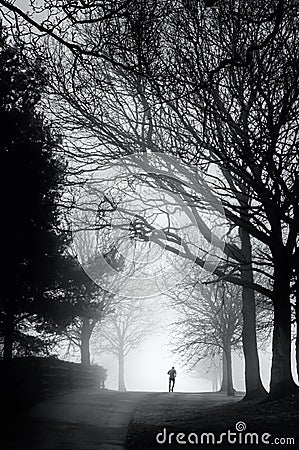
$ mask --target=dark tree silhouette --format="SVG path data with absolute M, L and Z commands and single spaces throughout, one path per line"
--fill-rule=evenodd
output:
M 32 333 L 27 333 L 29 325 L 37 330 L 48 332 L 65 325 L 74 315 L 73 307 L 78 303 L 78 296 L 82 283 L 82 268 L 65 252 L 69 241 L 69 235 L 59 231 L 60 223 L 58 202 L 61 196 L 61 188 L 65 172 L 65 164 L 55 153 L 61 139 L 54 136 L 49 125 L 39 111 L 39 102 L 47 81 L 44 70 L 37 59 L 27 60 L 23 58 L 21 48 L 7 40 L 4 31 L 1 27 L 0 38 L 0 121 L 1 125 L 0 148 L 2 207 L 1 233 L 2 241 L 2 253 L 1 276 L 2 284 L 0 306 L 0 329 L 3 340 L 3 359 L 11 359 L 15 350 L 21 353 L 38 352 L 43 342 L 41 334 L 37 339 Z

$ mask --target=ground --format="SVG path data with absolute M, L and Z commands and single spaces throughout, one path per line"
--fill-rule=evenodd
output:
M 103 390 L 85 390 L 59 395 L 41 402 L 9 422 L 1 436 L 0 445 L 1 450 L 119 450 L 124 449 L 128 425 L 132 417 L 137 404 L 146 397 L 147 393 L 129 392 L 120 393 L 115 391 Z
M 182 393 L 168 394 L 161 393 L 146 398 L 139 405 L 130 424 L 127 439 L 127 449 L 161 449 L 161 447 L 170 447 L 174 449 L 183 448 L 194 448 L 199 447 L 203 449 L 212 448 L 223 449 L 245 449 L 256 447 L 255 445 L 244 444 L 246 433 L 257 433 L 258 436 L 246 437 L 247 442 L 259 440 L 257 448 L 265 447 L 270 444 L 262 444 L 261 439 L 263 434 L 268 433 L 263 439 L 278 448 L 298 448 L 299 438 L 299 423 L 298 396 L 291 396 L 280 401 L 244 402 L 239 395 L 233 398 L 217 393 L 187 394 Z M 236 443 L 228 443 L 228 430 L 235 434 L 230 435 L 231 442 L 237 439 Z M 184 433 L 185 436 L 178 436 L 178 440 L 187 442 L 178 444 L 176 440 L 178 433 Z M 198 445 L 194 444 L 196 437 L 189 433 L 196 433 L 198 440 Z M 214 433 L 210 436 L 202 435 L 204 433 Z M 236 426 L 243 431 L 237 432 Z M 285 440 L 292 437 L 295 441 Z M 208 438 L 210 445 L 205 445 Z M 226 433 L 225 436 L 220 437 L 221 433 Z M 189 434 L 191 443 L 187 441 Z M 211 444 L 215 438 L 215 445 Z
M 298 398 L 294 396 L 275 402 L 243 402 L 240 395 L 230 398 L 222 394 L 212 393 L 191 394 L 185 393 L 118 392 L 106 390 L 88 390 L 59 395 L 38 404 L 19 415 L 16 413 L 14 419 L 7 423 L 1 435 L 0 449 L 7 450 L 121 450 L 126 448 L 131 450 L 156 449 L 163 447 L 180 448 L 197 448 L 237 449 L 254 447 L 252 445 L 226 444 L 222 443 L 216 445 L 192 444 L 195 440 L 194 432 L 201 439 L 201 433 L 213 432 L 216 441 L 222 432 L 236 433 L 236 424 L 247 429 L 237 433 L 238 440 L 247 433 L 257 432 L 259 438 L 264 433 L 270 433 L 269 441 L 274 442 L 274 438 L 293 438 L 299 443 L 298 424 L 299 426 Z M 287 445 L 285 440 L 285 446 L 275 445 L 275 448 L 298 448 L 292 444 Z M 192 443 L 176 444 L 177 435 L 179 442 L 190 439 Z M 203 437 L 211 440 L 213 435 Z M 169 446 L 169 435 L 172 442 Z M 160 433 L 157 442 L 156 436 Z

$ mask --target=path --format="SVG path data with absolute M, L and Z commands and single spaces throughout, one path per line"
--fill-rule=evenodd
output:
M 166 440 L 164 447 L 169 447 L 169 442 L 171 448 L 175 449 L 190 448 L 196 448 L 198 446 L 178 443 L 176 446 L 176 436 L 184 432 L 186 436 L 190 433 L 194 432 L 203 433 L 211 431 L 212 427 L 218 434 L 223 425 L 228 422 L 229 427 L 234 431 L 236 422 L 243 419 L 239 409 L 245 408 L 239 402 L 242 398 L 243 394 L 239 393 L 234 397 L 229 397 L 225 394 L 209 392 L 203 393 L 196 393 L 176 392 L 174 393 L 157 393 L 147 397 L 139 404 L 135 411 L 133 419 L 130 424 L 127 437 L 127 448 L 133 450 L 150 450 L 163 448 L 162 441 Z M 227 447 L 219 445 L 219 450 L 222 450 Z M 201 446 L 202 450 L 211 447 Z M 157 435 L 159 438 L 159 443 L 157 443 Z M 229 449 L 233 449 L 230 444 Z
M 20 418 L 12 423 L 6 434 L 5 442 L 0 443 L 2 450 L 120 450 L 124 449 L 128 425 L 136 407 L 150 393 L 132 392 L 120 392 L 106 390 L 98 391 L 82 391 L 61 395 L 47 400 L 35 406 L 28 411 L 25 417 Z
M 135 450 L 156 448 L 154 437 L 157 432 L 161 432 L 163 427 L 175 427 L 181 430 L 192 420 L 196 417 L 195 427 L 201 423 L 196 420 L 200 418 L 211 419 L 215 425 L 218 420 L 222 420 L 218 407 L 227 404 L 236 403 L 241 397 L 228 398 L 224 395 L 209 393 L 202 394 L 182 393 L 126 392 L 104 390 L 74 392 L 57 396 L 40 403 L 28 410 L 26 414 L 13 420 L 8 428 L 0 433 L 0 448 L 4 450 L 124 450 L 125 446 L 129 423 L 131 422 L 127 443 L 130 447 Z

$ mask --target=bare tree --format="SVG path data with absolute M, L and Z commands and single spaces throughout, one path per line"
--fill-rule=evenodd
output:
M 199 360 L 195 367 L 191 372 L 195 375 L 210 381 L 212 385 L 212 392 L 223 392 L 227 393 L 227 380 L 225 380 L 226 375 L 225 370 L 226 365 L 223 364 L 223 358 L 216 356 L 218 355 L 213 355 L 213 357 L 201 358 L 203 359 Z
M 227 394 L 231 396 L 234 392 L 232 374 L 232 348 L 240 345 L 242 325 L 241 303 L 241 290 L 235 286 L 223 283 L 217 285 L 201 286 L 196 285 L 190 292 L 186 288 L 177 294 L 172 301 L 173 306 L 178 310 L 180 319 L 175 322 L 174 327 L 174 339 L 173 344 L 174 350 L 180 354 L 183 359 L 194 366 L 203 358 L 211 357 L 217 354 L 221 356 L 223 351 L 223 363 L 227 366 L 223 368 L 223 372 L 227 374 Z
M 109 293 L 99 290 L 98 295 L 93 295 L 91 299 L 87 294 L 85 297 L 85 307 L 80 312 L 78 316 L 74 319 L 72 323 L 63 333 L 63 335 L 69 343 L 69 349 L 72 345 L 76 349 L 80 349 L 81 363 L 85 366 L 90 366 L 90 342 L 92 334 L 94 331 L 96 326 L 100 324 L 104 319 L 108 315 L 113 311 L 113 296 Z
M 226 196 L 221 197 L 227 216 L 237 225 L 269 248 L 273 263 L 273 289 L 270 295 L 274 305 L 273 357 L 271 384 L 271 392 L 288 391 L 294 389 L 290 365 L 291 343 L 291 320 L 290 283 L 298 230 L 296 218 L 298 206 L 298 154 L 296 149 L 298 94 L 298 69 L 293 63 L 298 57 L 295 47 L 297 22 L 292 2 L 284 2 L 284 9 L 277 1 L 275 13 L 267 25 L 255 22 L 253 18 L 256 13 L 262 15 L 264 10 L 243 1 L 242 10 L 235 5 L 233 10 L 223 2 L 218 9 L 204 16 L 200 29 L 197 8 L 187 7 L 171 21 L 175 30 L 180 32 L 181 38 L 170 53 L 175 63 L 163 68 L 167 73 L 164 79 L 176 78 L 174 86 L 164 84 L 162 96 L 168 103 L 184 129 L 201 151 L 217 164 L 226 180 Z M 240 60 L 239 67 L 232 70 L 231 59 L 237 55 Z M 182 94 L 186 79 L 190 80 L 188 86 L 193 88 L 186 96 Z M 239 206 L 231 200 L 232 196 L 238 199 Z M 224 61 L 228 50 L 228 66 Z M 205 44 L 198 48 L 199 40 Z M 190 159 L 186 152 L 181 155 Z M 223 187 L 219 186 L 217 190 L 221 191 Z
M 108 317 L 105 321 L 95 333 L 94 338 L 94 346 L 100 351 L 113 354 L 117 358 L 118 364 L 118 390 L 122 391 L 126 390 L 125 383 L 125 361 L 128 354 L 139 346 L 146 338 L 149 334 L 154 332 L 156 324 L 154 323 L 150 305 L 143 302 L 149 302 L 149 300 L 131 300 L 125 299 L 120 301 L 115 310 L 114 314 Z
M 73 257 L 77 259 L 86 272 L 85 276 L 89 281 L 82 295 L 82 305 L 73 321 L 63 334 L 69 342 L 69 347 L 79 348 L 81 356 L 81 363 L 86 366 L 90 366 L 90 340 L 96 326 L 99 326 L 107 316 L 112 313 L 117 302 L 113 293 L 106 290 L 96 283 L 97 279 L 91 276 L 94 271 L 99 271 L 101 276 L 101 265 L 96 264 L 97 259 L 103 248 L 106 249 L 105 255 L 106 259 L 110 258 L 111 264 L 118 265 L 117 257 L 111 247 L 111 242 L 105 226 L 97 228 L 92 216 L 89 212 L 78 210 L 73 221 L 73 245 L 72 249 Z M 101 241 L 102 249 L 99 248 L 99 240 Z M 100 210 L 97 216 L 101 216 Z

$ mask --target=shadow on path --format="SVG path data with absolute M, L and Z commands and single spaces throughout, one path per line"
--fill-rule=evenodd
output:
M 64 394 L 47 400 L 34 406 L 24 414 L 12 421 L 2 435 L 0 445 L 1 449 L 6 450 L 118 450 L 124 449 L 128 425 L 136 407 L 150 393 L 134 392 L 120 392 L 105 390 L 89 390 Z

